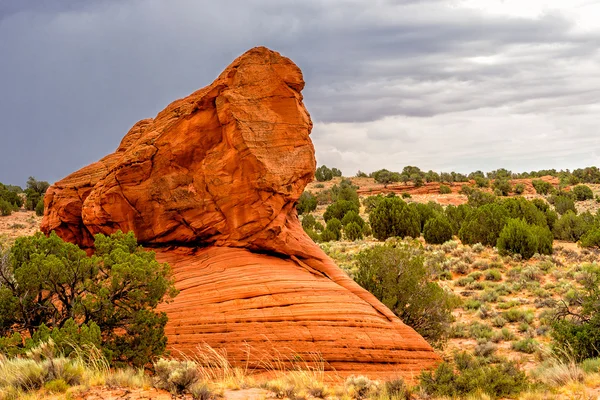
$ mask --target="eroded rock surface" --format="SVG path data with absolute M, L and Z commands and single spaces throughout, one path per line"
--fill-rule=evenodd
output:
M 376 373 L 409 372 L 433 365 L 439 359 L 427 343 L 410 328 L 403 324 L 382 304 L 343 273 L 305 234 L 298 220 L 295 204 L 315 171 L 314 151 L 309 135 L 313 125 L 302 101 L 303 77 L 298 67 L 288 59 L 264 47 L 252 49 L 237 59 L 209 86 L 171 104 L 154 118 L 140 121 L 125 136 L 116 152 L 54 184 L 45 196 L 45 213 L 41 229 L 47 233 L 53 230 L 66 240 L 90 248 L 96 233 L 110 234 L 118 230 L 134 231 L 140 243 L 157 249 L 157 259 L 171 263 L 180 293 L 174 302 L 162 307 L 170 315 L 167 330 L 170 347 L 190 354 L 203 342 L 217 348 L 224 348 L 234 362 L 247 362 L 249 348 L 252 362 L 257 365 L 294 354 L 320 353 L 329 366 L 338 370 Z

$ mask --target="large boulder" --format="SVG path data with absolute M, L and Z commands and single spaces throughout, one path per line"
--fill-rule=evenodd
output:
M 250 50 L 238 58 L 209 86 L 171 104 L 154 118 L 140 121 L 128 132 L 115 152 L 54 184 L 45 195 L 45 212 L 41 229 L 46 233 L 54 231 L 64 239 L 86 248 L 93 247 L 93 234 L 134 231 L 140 243 L 156 249 L 157 259 L 172 265 L 180 295 L 171 303 L 163 306 L 169 317 L 167 333 L 171 349 L 191 354 L 202 344 L 224 349 L 234 363 L 250 363 L 256 366 L 273 364 L 276 359 L 320 355 L 328 366 L 339 371 L 382 373 L 410 373 L 434 365 L 439 358 L 425 340 L 395 317 L 393 313 L 339 269 L 304 232 L 298 220 L 295 205 L 304 188 L 313 178 L 315 167 L 314 149 L 309 137 L 312 122 L 302 100 L 303 79 L 300 69 L 290 60 L 262 46 Z

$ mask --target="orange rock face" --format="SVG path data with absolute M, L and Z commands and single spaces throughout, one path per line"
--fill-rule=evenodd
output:
M 154 118 L 140 121 L 125 136 L 116 152 L 54 184 L 45 195 L 45 213 L 41 228 L 46 234 L 54 230 L 64 239 L 88 248 L 93 246 L 93 234 L 133 231 L 141 244 L 155 248 L 158 260 L 171 263 L 180 293 L 173 303 L 162 306 L 169 316 L 167 331 L 170 348 L 191 354 L 203 343 L 226 350 L 232 361 L 260 366 L 293 355 L 320 354 L 328 366 L 340 371 L 380 374 L 409 373 L 431 366 L 440 359 L 421 337 L 401 322 L 382 304 L 339 269 L 302 230 L 295 208 L 299 196 L 312 179 L 315 168 L 314 149 L 309 137 L 312 123 L 302 101 L 303 77 L 298 67 L 287 58 L 265 48 L 255 48 L 236 59 L 211 85 L 171 104 Z

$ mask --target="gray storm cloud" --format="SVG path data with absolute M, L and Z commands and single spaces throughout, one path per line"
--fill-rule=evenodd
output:
M 305 102 L 316 124 L 313 134 L 319 162 L 337 166 L 347 174 L 380 168 L 399 169 L 410 163 L 427 169 L 486 170 L 504 167 L 520 170 L 548 168 L 573 168 L 595 163 L 600 147 L 596 140 L 600 93 L 600 34 L 575 31 L 573 20 L 557 12 L 530 18 L 490 15 L 445 1 L 325 1 L 283 2 L 272 0 L 201 2 L 186 0 L 19 1 L 0 1 L 0 182 L 23 185 L 29 175 L 52 182 L 114 150 L 129 127 L 139 119 L 153 116 L 168 103 L 210 83 L 227 64 L 250 47 L 265 45 L 293 59 L 303 69 L 306 81 Z

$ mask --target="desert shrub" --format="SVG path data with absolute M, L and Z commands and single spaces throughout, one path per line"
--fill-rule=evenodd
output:
M 489 180 L 485 178 L 482 176 L 477 176 L 474 178 L 476 185 L 480 188 L 488 188 L 490 184 L 489 185 Z
M 139 247 L 133 233 L 125 234 L 118 232 L 108 237 L 100 234 L 95 237 L 95 255 L 90 257 L 75 245 L 63 242 L 54 232 L 48 238 L 39 232 L 36 236 L 18 238 L 9 253 L 0 259 L 0 335 L 5 335 L 16 328 L 27 331 L 34 341 L 38 337 L 42 340 L 46 330 L 52 331 L 48 335 L 58 340 L 59 335 L 66 334 L 72 340 L 77 334 L 85 336 L 97 335 L 97 329 L 91 325 L 92 320 L 101 333 L 102 348 L 106 356 L 116 364 L 125 362 L 142 366 L 164 351 L 166 344 L 164 329 L 167 319 L 165 313 L 154 311 L 159 304 L 177 295 L 168 265 L 157 263 L 153 252 L 148 252 Z M 71 321 L 80 321 L 78 325 Z M 90 321 L 82 325 L 81 321 Z
M 501 232 L 497 242 L 497 247 L 500 255 L 515 254 L 519 254 L 525 259 L 529 259 L 536 253 L 551 254 L 552 250 L 552 235 L 548 229 L 537 226 L 528 225 L 525 221 L 518 219 L 510 219 Z
M 357 191 L 356 192 L 357 187 L 353 185 L 351 180 L 345 178 L 341 180 L 339 185 L 333 185 L 331 189 L 331 193 L 332 201 L 337 202 L 342 200 L 349 201 L 353 203 L 358 207 L 360 207 L 360 202 L 359 197 Z
M 500 271 L 496 269 L 489 269 L 485 271 L 484 275 L 486 280 L 493 281 L 498 281 L 502 280 L 502 275 Z
M 490 204 L 495 202 L 497 198 L 496 195 L 478 190 L 473 189 L 467 194 L 468 200 L 468 204 L 473 207 L 480 207 L 486 204 Z M 463 188 L 465 187 L 467 186 L 463 186 Z
M 351 209 L 341 220 L 342 226 L 346 226 L 351 223 L 356 223 L 361 229 L 365 226 L 365 221 L 360 217 L 358 213 L 352 210 Z
M 396 197 L 383 199 L 376 208 L 369 216 L 369 221 L 374 237 L 379 240 L 384 240 L 392 236 L 404 237 L 408 236 L 412 237 L 416 237 L 420 236 L 420 217 L 416 210 L 410 207 L 402 200 Z
M 551 196 L 549 199 L 550 203 L 554 205 L 555 209 L 558 214 L 562 215 L 569 211 L 571 211 L 576 214 L 577 212 L 573 199 L 564 194 L 555 196 Z
M 594 197 L 593 193 L 590 187 L 585 185 L 578 185 L 574 187 L 573 186 L 572 191 L 577 201 L 584 201 L 589 199 L 593 199 Z
M 468 215 L 472 211 L 472 207 L 465 204 L 457 206 L 448 205 L 444 211 L 445 214 L 451 226 L 453 235 L 457 235 L 464 221 Z
M 376 394 L 378 390 L 377 383 L 364 376 L 351 376 L 346 379 L 344 386 L 347 393 L 349 393 L 351 397 L 359 400 L 364 399 L 371 396 Z
M 379 194 L 375 196 L 370 196 L 366 198 L 363 201 L 363 205 L 365 206 L 365 210 L 368 214 L 369 213 L 375 209 L 379 203 L 379 202 L 385 197 L 380 194 Z
M 508 194 L 512 191 L 512 187 L 510 181 L 506 179 L 495 179 L 492 186 L 500 195 L 504 196 L 508 196 Z
M 364 172 L 363 172 L 360 170 L 359 169 L 355 176 L 358 178 L 366 178 L 369 176 Z
M 4 199 L 0 199 L 0 215 L 4 216 L 8 216 L 12 214 L 12 213 L 15 209 L 15 206 Z
M 511 345 L 512 349 L 516 350 L 517 351 L 529 354 L 534 353 L 539 347 L 539 346 L 538 342 L 533 339 L 529 338 L 528 338 L 513 342 Z
M 43 198 L 39 200 L 35 208 L 35 211 L 37 216 L 43 216 L 44 212 L 44 202 Z
M 327 242 L 339 240 L 337 234 L 333 231 L 326 229 L 322 231 L 320 235 L 316 233 L 316 240 L 313 238 L 314 241 Z M 312 239 L 312 237 L 309 232 L 309 237 L 310 235 Z
M 442 194 L 448 194 L 452 193 L 452 191 L 450 187 L 446 185 L 441 184 L 439 189 L 439 193 Z
M 577 215 L 572 211 L 568 211 L 562 215 L 554 225 L 553 234 L 556 239 L 576 242 L 590 229 L 593 222 L 593 217 L 585 216 L 585 213 L 581 215 Z
M 420 232 L 422 232 L 427 221 L 435 216 L 439 213 L 443 213 L 443 209 L 438 203 L 430 202 L 426 204 L 420 203 L 412 203 L 408 204 L 408 208 L 409 207 L 416 211 L 417 215 L 419 216 L 419 220 L 420 224 L 419 223 Z
M 305 190 L 300 197 L 296 206 L 297 210 L 300 215 L 309 213 L 317 209 L 317 197 Z
M 315 177 L 319 182 L 328 181 L 333 179 L 333 173 L 331 169 L 324 165 L 322 165 L 316 169 L 315 176 Z
M 457 353 L 454 359 L 454 365 L 444 361 L 433 371 L 423 371 L 419 378 L 421 390 L 430 396 L 440 397 L 445 396 L 455 398 L 475 394 L 486 394 L 495 398 L 511 397 L 526 389 L 528 385 L 527 376 L 523 371 L 519 370 L 515 363 L 507 361 L 492 363 L 476 358 L 466 353 Z
M 517 183 L 514 188 L 514 192 L 519 195 L 525 192 L 525 188 L 524 184 L 520 183 Z
M 308 215 L 304 215 L 302 219 L 302 225 L 305 230 L 314 228 L 315 225 L 317 221 L 316 221 L 315 217 L 311 214 L 306 214 Z
M 442 244 L 447 241 L 452 239 L 452 229 L 446 217 L 442 214 L 438 214 L 426 222 L 423 231 L 423 235 L 426 242 L 432 244 Z
M 579 361 L 600 356 L 600 266 L 595 263 L 583 265 L 579 281 L 581 285 L 581 289 L 574 289 L 569 298 L 563 297 L 563 301 L 559 302 L 555 311 L 555 318 L 553 322 L 551 335 L 554 340 L 554 346 L 560 350 L 559 354 L 569 354 Z
M 358 240 L 363 238 L 363 229 L 358 223 L 354 222 L 350 222 L 350 223 L 344 226 L 344 235 L 347 240 L 353 241 Z
M 480 243 L 484 245 L 495 246 L 499 236 L 508 218 L 508 213 L 506 209 L 499 204 L 493 203 L 486 204 L 474 210 L 468 215 L 459 231 L 458 235 L 462 242 L 466 244 L 471 244 Z
M 585 248 L 590 247 L 600 247 L 600 226 L 597 225 L 592 228 L 588 230 L 585 234 L 581 236 L 580 245 Z
M 583 360 L 581 363 L 581 367 L 585 373 L 596 373 L 600 372 L 600 358 L 590 358 Z
M 323 241 L 331 241 L 323 239 L 324 235 L 326 235 L 326 233 L 330 233 L 333 235 L 333 239 L 330 240 L 336 240 L 336 241 L 341 239 L 341 235 L 342 225 L 340 221 L 336 218 L 333 218 L 328 221 L 326 226 L 325 229 L 321 235 Z
M 479 300 L 473 299 L 467 299 L 462 305 L 462 307 L 466 310 L 475 310 L 479 309 L 482 305 L 482 304 Z
M 545 181 L 539 180 L 532 180 L 532 184 L 537 193 L 542 195 L 546 195 L 550 192 L 553 187 L 550 183 Z
M 501 202 L 502 206 L 507 209 L 510 218 L 518 219 L 522 219 L 530 225 L 536 225 L 544 227 L 547 225 L 546 215 L 541 211 L 531 202 L 520 196 L 506 199 Z
M 355 279 L 360 285 L 373 294 L 405 322 L 435 345 L 443 342 L 447 336 L 449 324 L 453 318 L 451 313 L 458 301 L 456 297 L 442 288 L 436 283 L 431 281 L 424 266 L 424 255 L 422 247 L 416 240 L 408 242 L 390 243 L 362 251 L 356 256 L 357 266 Z
M 195 362 L 188 360 L 181 361 L 175 360 L 159 359 L 154 364 L 154 386 L 160 389 L 167 390 L 173 395 L 182 395 L 190 392 L 191 388 L 200 381 L 200 375 L 198 366 Z
M 345 200 L 339 200 L 334 203 L 328 206 L 323 216 L 324 219 L 327 223 L 330 219 L 335 218 L 341 221 L 348 212 L 353 211 L 358 215 L 359 209 L 358 205 L 351 201 Z

